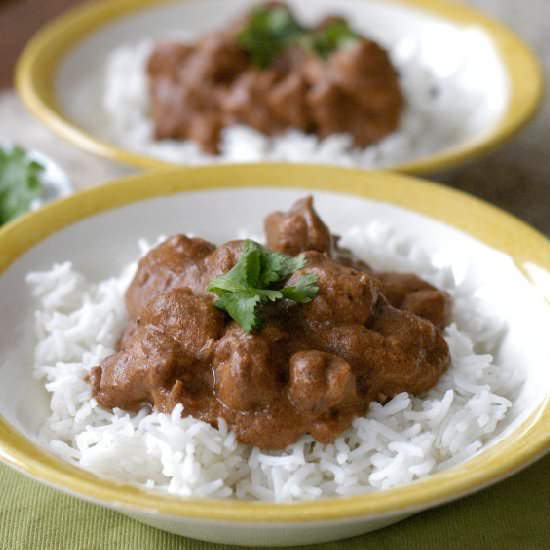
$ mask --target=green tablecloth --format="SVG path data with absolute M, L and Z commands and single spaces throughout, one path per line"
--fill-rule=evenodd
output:
M 352 539 L 309 548 L 357 550 L 402 550 L 494 550 L 550 550 L 550 455 L 522 473 L 478 494 L 434 510 L 419 514 L 388 528 Z M 233 547 L 209 544 L 179 537 L 153 529 L 121 515 L 62 494 L 26 478 L 0 464 L 0 550 L 101 550 L 106 549 L 127 550 L 185 550 L 228 549 Z

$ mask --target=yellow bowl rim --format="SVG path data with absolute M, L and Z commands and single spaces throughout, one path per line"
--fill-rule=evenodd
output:
M 19 60 L 16 71 L 16 86 L 20 96 L 30 112 L 61 137 L 77 146 L 94 154 L 127 164 L 148 169 L 167 169 L 182 165 L 150 157 L 101 140 L 81 128 L 64 114 L 56 99 L 54 88 L 55 74 L 63 59 L 78 42 L 105 24 L 139 10 L 156 5 L 170 3 L 176 0 L 98 0 L 74 8 L 44 27 L 29 42 Z M 452 167 L 482 155 L 516 134 L 534 115 L 542 100 L 544 83 L 541 67 L 531 49 L 510 29 L 473 8 L 443 0 L 385 0 L 391 3 L 425 11 L 459 25 L 476 25 L 482 28 L 493 40 L 507 72 L 510 83 L 510 98 L 508 107 L 500 121 L 488 134 L 466 143 L 417 160 L 394 165 L 393 170 L 411 174 L 424 174 Z
M 520 269 L 527 261 L 550 272 L 550 242 L 534 229 L 500 210 L 466 194 L 440 185 L 396 174 L 311 165 L 256 164 L 251 165 L 214 166 L 172 170 L 135 176 L 84 190 L 48 205 L 0 229 L 0 275 L 18 258 L 50 235 L 78 221 L 108 210 L 151 198 L 199 190 L 256 187 L 296 188 L 339 192 L 394 204 L 448 223 L 512 257 Z M 142 513 L 160 514 L 172 517 L 247 523 L 295 523 L 377 517 L 420 510 L 469 494 L 517 472 L 550 450 L 550 399 L 546 399 L 531 417 L 507 437 L 472 459 L 451 469 L 402 487 L 351 497 L 287 504 L 177 498 L 100 478 L 67 463 L 32 443 L 0 416 L 0 459 L 33 478 L 70 493 L 107 506 Z

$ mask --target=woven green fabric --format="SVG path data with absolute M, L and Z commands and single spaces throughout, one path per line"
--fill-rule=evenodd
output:
M 388 528 L 346 541 L 307 547 L 327 550 L 343 549 L 348 550 L 456 550 L 543 550 L 550 549 L 550 455 L 524 472 L 476 495 L 425 513 L 419 514 Z M 122 515 L 62 494 L 26 478 L 2 465 L 0 469 L 0 550 L 101 550 L 105 549 L 128 550 L 228 550 L 233 547 L 205 543 L 171 535 L 143 525 Z

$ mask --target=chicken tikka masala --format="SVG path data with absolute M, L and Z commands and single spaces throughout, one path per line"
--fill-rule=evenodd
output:
M 449 351 L 440 331 L 448 324 L 451 297 L 412 274 L 376 272 L 341 246 L 314 210 L 311 196 L 297 201 L 287 213 L 275 212 L 265 219 L 266 248 L 250 241 L 231 241 L 218 246 L 199 238 L 179 235 L 168 238 L 140 260 L 136 274 L 125 295 L 130 320 L 116 351 L 91 371 L 90 380 L 95 398 L 103 407 L 135 410 L 148 402 L 158 411 L 171 412 L 177 404 L 183 404 L 183 413 L 215 425 L 223 417 L 240 441 L 265 449 L 282 449 L 307 433 L 320 442 L 329 443 L 350 426 L 355 417 L 366 414 L 371 402 L 384 403 L 403 391 L 417 395 L 432 388 L 449 365 Z
M 288 7 L 280 1 L 254 7 L 248 14 L 221 30 L 209 33 L 195 42 L 164 41 L 157 44 L 148 59 L 147 70 L 155 139 L 193 140 L 207 152 L 218 153 L 221 133 L 224 127 L 240 124 L 247 125 L 271 137 L 293 128 L 322 137 L 333 134 L 349 134 L 356 146 L 366 146 L 382 139 L 398 128 L 404 102 L 397 73 L 386 51 L 375 42 L 355 32 L 346 20 L 337 16 L 326 17 L 314 27 L 308 28 L 299 23 Z

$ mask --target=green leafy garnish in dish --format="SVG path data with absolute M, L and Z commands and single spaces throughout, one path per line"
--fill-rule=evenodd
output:
M 286 6 L 264 7 L 260 6 L 252 11 L 248 24 L 241 32 L 238 37 L 240 45 L 249 53 L 253 64 L 262 69 L 268 68 L 282 51 L 294 45 L 307 49 L 323 58 L 327 57 L 336 50 L 347 45 L 355 42 L 359 37 L 344 20 L 336 19 L 319 30 L 310 30 L 300 25 Z
M 305 33 L 305 29 L 299 25 L 288 8 L 284 6 L 270 7 L 260 7 L 252 11 L 248 25 L 241 32 L 238 39 L 241 46 L 250 54 L 253 64 L 263 69 L 269 67 L 277 55 L 286 48 L 299 36 Z
M 39 163 L 31 159 L 23 148 L 17 146 L 9 149 L 0 147 L 0 225 L 12 220 L 28 211 L 33 200 L 42 194 L 42 184 L 40 180 L 40 174 L 44 171 L 44 167 Z
M 294 285 L 276 288 L 295 272 L 306 265 L 306 259 L 302 256 L 291 257 L 270 251 L 247 239 L 243 245 L 241 257 L 235 266 L 228 272 L 213 279 L 208 286 L 208 291 L 215 293 L 218 297 L 214 303 L 217 307 L 227 312 L 248 334 L 253 330 L 261 327 L 262 321 L 260 306 L 266 303 L 286 299 L 301 303 L 309 303 L 319 290 L 317 285 L 318 277 L 314 274 L 307 274 L 301 277 Z
M 353 44 L 358 40 L 359 36 L 354 32 L 346 21 L 338 19 L 326 25 L 326 26 L 322 29 L 311 34 L 311 48 L 321 57 L 326 58 L 336 50 Z

